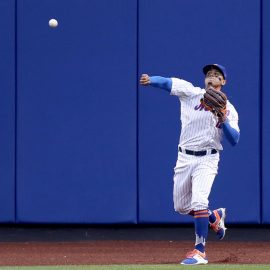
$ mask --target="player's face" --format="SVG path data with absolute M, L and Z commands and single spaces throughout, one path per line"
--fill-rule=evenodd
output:
M 212 69 L 208 71 L 205 77 L 205 88 L 211 87 L 211 86 L 217 89 L 221 89 L 222 86 L 225 85 L 226 81 L 223 76 L 222 74 L 219 70 L 215 69 Z

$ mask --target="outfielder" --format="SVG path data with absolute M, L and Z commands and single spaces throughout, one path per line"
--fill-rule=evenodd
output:
M 180 263 L 186 265 L 207 264 L 208 262 L 205 251 L 205 246 L 208 233 L 208 224 L 216 233 L 219 240 L 223 239 L 226 231 L 225 225 L 226 209 L 222 208 L 211 211 L 208 207 L 208 199 L 214 179 L 218 172 L 219 152 L 223 149 L 221 143 L 223 133 L 232 145 L 238 144 L 240 136 L 240 132 L 238 124 L 238 115 L 233 105 L 227 100 L 226 95 L 222 92 L 222 88 L 226 83 L 227 75 L 224 67 L 217 64 L 213 64 L 204 66 L 203 71 L 205 75 L 205 90 L 198 87 L 194 87 L 191 83 L 181 79 L 175 78 L 166 78 L 158 76 L 149 76 L 143 73 L 139 82 L 145 86 L 149 85 L 167 90 L 170 94 L 178 97 L 181 103 L 181 109 L 180 113 L 182 126 L 178 149 L 178 157 L 174 171 L 174 185 L 173 198 L 175 211 L 185 215 L 188 214 L 194 216 L 195 232 L 196 239 L 194 250 L 188 253 L 185 259 Z

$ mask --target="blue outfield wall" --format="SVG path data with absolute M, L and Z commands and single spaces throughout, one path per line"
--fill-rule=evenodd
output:
M 1 39 L 0 46 L 0 112 L 0 183 L 0 222 L 15 222 L 15 1 L 11 0 L 2 0 L 0 3 L 0 35 Z
M 228 222 L 235 223 L 260 223 L 260 183 L 259 160 L 260 154 L 259 141 L 260 137 L 259 114 L 260 110 L 259 106 L 260 94 L 259 84 L 260 24 L 260 7 L 257 0 L 246 1 L 232 0 L 224 2 L 194 0 L 190 1 L 168 0 L 165 5 L 163 0 L 141 1 L 139 7 L 139 73 L 183 78 L 197 86 L 204 86 L 202 67 L 209 63 L 220 63 L 227 67 L 228 73 L 228 83 L 225 90 L 230 100 L 238 110 L 240 122 L 241 136 L 239 145 L 234 148 L 225 143 L 221 159 L 219 173 L 215 181 L 210 198 L 210 208 L 223 207 L 228 207 Z M 173 179 L 173 170 L 177 156 L 177 146 L 180 128 L 178 99 L 159 89 L 140 87 L 139 100 L 139 223 L 177 223 L 192 222 L 191 218 L 181 216 L 174 212 L 172 199 Z M 253 107 L 248 106 L 247 101 L 252 101 Z
M 267 107 L 270 101 L 268 90 L 270 65 L 269 58 L 270 34 L 270 4 L 263 0 L 263 18 L 261 14 L 260 1 L 230 0 L 224 2 L 193 0 L 189 1 L 169 0 L 114 0 L 70 0 L 66 1 L 4 0 L 0 3 L 0 89 L 1 93 L 0 106 L 0 222 L 35 223 L 86 223 L 90 224 L 181 223 L 193 222 L 190 218 L 181 216 L 174 212 L 172 195 L 173 187 L 173 171 L 176 161 L 180 128 L 179 105 L 178 99 L 161 90 L 138 86 L 139 75 L 143 73 L 184 78 L 198 86 L 203 86 L 204 80 L 202 68 L 206 63 L 221 63 L 228 69 L 228 82 L 225 91 L 239 113 L 241 136 L 239 145 L 232 147 L 225 141 L 218 174 L 210 196 L 210 208 L 228 207 L 228 223 L 270 223 L 269 139 L 270 133 Z M 52 18 L 58 19 L 60 25 L 56 28 L 49 28 L 48 21 Z M 261 17 L 263 21 L 263 43 L 261 43 Z M 263 66 L 260 61 L 261 46 L 263 50 Z M 261 119 L 263 126 L 261 134 Z
M 263 0 L 263 18 L 262 16 L 263 26 L 262 30 L 263 32 L 263 40 L 262 47 L 263 51 L 262 56 L 263 56 L 262 63 L 262 90 L 263 88 L 262 97 L 262 104 L 263 108 L 262 113 L 262 124 L 263 128 L 262 139 L 263 152 L 262 159 L 262 174 L 263 178 L 262 187 L 262 222 L 265 224 L 270 224 L 270 139 L 270 121 L 269 114 L 270 94 L 269 90 L 270 82 L 270 28 L 270 2 L 266 0 Z
M 136 141 L 136 75 L 137 52 L 136 47 L 136 1 L 117 0 L 113 1 L 97 0 L 49 1 L 18 0 L 18 75 L 17 172 L 17 222 L 60 223 L 135 223 L 137 219 Z M 53 29 L 47 25 L 50 18 L 58 18 L 59 26 Z

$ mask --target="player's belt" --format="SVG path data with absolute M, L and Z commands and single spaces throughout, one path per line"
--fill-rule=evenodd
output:
M 186 154 L 190 155 L 199 156 L 204 156 L 208 154 L 216 154 L 217 152 L 217 150 L 216 149 L 212 149 L 208 151 L 206 150 L 199 151 L 195 151 L 184 149 L 180 147 L 179 146 L 179 151 Z

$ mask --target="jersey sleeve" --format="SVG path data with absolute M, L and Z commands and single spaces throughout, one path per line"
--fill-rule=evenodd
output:
M 204 90 L 198 87 L 194 87 L 193 84 L 187 81 L 177 78 L 172 78 L 172 82 L 171 95 L 177 96 L 181 98 L 183 98 L 200 94 L 202 94 Z
M 227 113 L 227 117 L 229 121 L 231 127 L 238 131 L 239 133 L 240 131 L 240 129 L 238 124 L 239 120 L 237 111 L 236 110 L 232 104 L 230 102 L 227 107 L 228 112 Z

